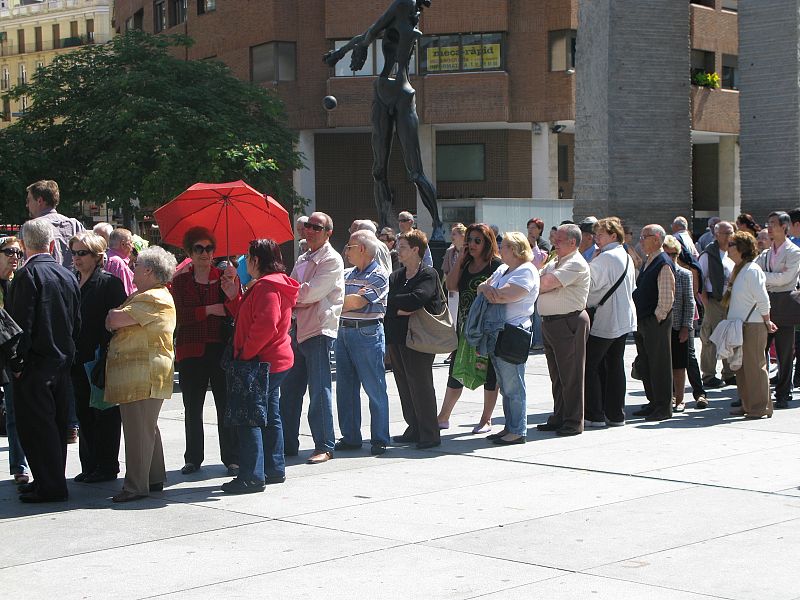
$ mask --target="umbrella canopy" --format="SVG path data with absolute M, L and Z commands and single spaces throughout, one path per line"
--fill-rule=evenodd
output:
M 164 242 L 181 247 L 186 231 L 193 227 L 201 226 L 210 230 L 216 238 L 215 256 L 226 256 L 246 253 L 251 239 L 270 238 L 279 244 L 294 239 L 293 228 L 287 211 L 271 197 L 260 193 L 242 180 L 225 183 L 197 183 L 154 212 Z

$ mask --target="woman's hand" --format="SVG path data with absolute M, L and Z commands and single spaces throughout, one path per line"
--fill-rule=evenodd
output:
M 220 284 L 223 291 L 228 298 L 231 299 L 235 298 L 241 292 L 241 286 L 237 274 L 231 277 L 226 269 L 226 271 L 221 280 Z M 223 313 L 218 316 L 225 316 Z
M 205 307 L 207 316 L 212 316 L 225 317 L 227 314 L 224 306 L 221 302 L 216 304 L 208 305 Z

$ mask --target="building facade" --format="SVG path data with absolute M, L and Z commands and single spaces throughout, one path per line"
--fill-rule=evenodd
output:
M 522 229 L 530 216 L 544 217 L 547 225 L 572 217 L 576 174 L 576 87 L 582 67 L 594 69 L 592 49 L 582 50 L 578 0 L 436 0 L 424 12 L 419 28 L 424 32 L 412 60 L 412 78 L 420 121 L 420 141 L 426 172 L 437 188 L 444 223 L 480 221 L 495 223 L 502 229 Z M 351 218 L 375 217 L 369 120 L 374 77 L 383 67 L 379 44 L 373 45 L 363 71 L 351 73 L 347 56 L 333 70 L 322 62 L 322 55 L 365 30 L 389 6 L 389 0 L 303 0 L 298 2 L 230 0 L 116 0 L 114 25 L 118 33 L 136 27 L 150 32 L 185 33 L 197 42 L 181 54 L 188 59 L 224 61 L 238 77 L 277 91 L 286 104 L 290 126 L 299 133 L 299 148 L 305 156 L 306 168 L 293 176 L 298 193 L 311 200 L 311 207 L 330 213 L 342 239 Z M 686 208 L 700 216 L 739 204 L 737 177 L 726 169 L 738 159 L 738 97 L 735 82 L 737 32 L 735 2 L 727 0 L 686 3 L 684 53 L 669 62 L 669 80 L 679 82 L 682 104 L 670 95 L 673 115 L 683 111 L 676 127 L 686 127 L 685 169 L 675 176 L 685 179 Z M 416 210 L 423 228 L 429 229 L 429 218 L 407 178 L 399 148 L 392 155 L 389 178 L 397 208 Z M 636 77 L 642 90 L 651 77 L 664 77 L 664 73 L 639 73 L 635 63 L 626 63 L 625 46 L 619 47 L 619 60 L 604 78 L 609 89 L 617 77 Z M 698 72 L 724 72 L 724 89 L 699 88 L 690 81 Z M 637 52 L 659 52 L 657 30 L 641 32 Z M 575 215 L 598 213 L 609 204 L 593 201 L 580 203 Z M 339 107 L 329 112 L 322 107 L 323 96 L 336 96 Z M 648 107 L 657 112 L 663 95 L 655 94 Z

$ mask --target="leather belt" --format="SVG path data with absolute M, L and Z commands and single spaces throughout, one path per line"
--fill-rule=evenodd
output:
M 341 319 L 339 324 L 343 327 L 357 328 L 375 325 L 383 323 L 383 319 L 366 319 L 362 320 L 358 319 Z
M 569 313 L 554 315 L 542 316 L 543 321 L 551 321 L 558 320 L 578 315 L 583 311 L 581 310 L 577 310 L 579 311 L 574 311 Z

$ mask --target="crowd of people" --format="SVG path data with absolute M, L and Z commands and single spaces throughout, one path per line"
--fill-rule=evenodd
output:
M 24 503 L 66 500 L 66 447 L 77 427 L 81 470 L 74 481 L 88 484 L 118 479 L 119 447 L 124 432 L 125 478 L 113 502 L 135 501 L 165 487 L 166 473 L 158 419 L 164 400 L 171 399 L 176 368 L 185 410 L 184 476 L 199 471 L 205 460 L 203 408 L 209 385 L 216 409 L 220 457 L 232 479 L 221 487 L 228 494 L 259 492 L 286 479 L 286 457 L 298 456 L 304 398 L 314 448 L 306 462 L 316 465 L 362 448 L 361 389 L 368 398 L 370 454 L 383 455 L 391 444 L 414 444 L 419 450 L 439 446 L 462 390 L 483 387 L 483 410 L 472 432 L 497 445 L 525 444 L 528 428 L 525 365 L 530 350 L 543 349 L 552 385 L 553 411 L 536 429 L 570 437 L 592 428 L 624 426 L 627 422 L 625 348 L 632 335 L 637 353 L 632 375 L 643 381 L 647 402 L 631 414 L 654 422 L 686 410 L 685 392 L 687 377 L 697 411 L 709 407 L 706 390 L 735 384 L 739 393 L 730 414 L 748 419 L 770 418 L 775 408 L 787 408 L 800 371 L 794 368 L 800 311 L 796 297 L 800 267 L 800 210 L 771 212 L 764 230 L 746 213 L 733 223 L 712 217 L 707 231 L 695 241 L 683 216 L 675 217 L 670 236 L 658 223 L 644 226 L 637 237 L 616 216 L 561 222 L 544 240 L 545 224 L 539 217 L 528 220 L 525 232 L 501 232 L 487 223 L 454 224 L 439 275 L 426 235 L 415 227 L 411 212 L 398 214 L 399 233 L 368 220 L 354 220 L 341 254 L 330 245 L 334 225 L 330 215 L 317 211 L 295 222 L 302 253 L 290 267 L 273 239 L 253 240 L 239 263 L 215 264 L 215 234 L 201 226 L 188 229 L 182 242 L 188 260 L 179 269 L 174 255 L 160 247 L 138 245 L 130 231 L 101 223 L 91 231 L 57 212 L 60 191 L 54 181 L 38 181 L 27 188 L 28 220 L 18 236 L 0 238 L 0 366 L 9 440 L 9 466 Z M 444 324 L 450 345 L 449 375 L 440 407 L 433 379 L 436 340 L 421 347 L 415 333 L 423 315 Z M 406 429 L 390 438 L 387 374 L 395 378 Z M 769 365 L 772 345 L 778 362 L 774 402 L 770 392 Z M 492 415 L 502 395 L 503 427 L 493 432 Z M 698 364 L 694 340 L 698 332 L 702 345 Z

